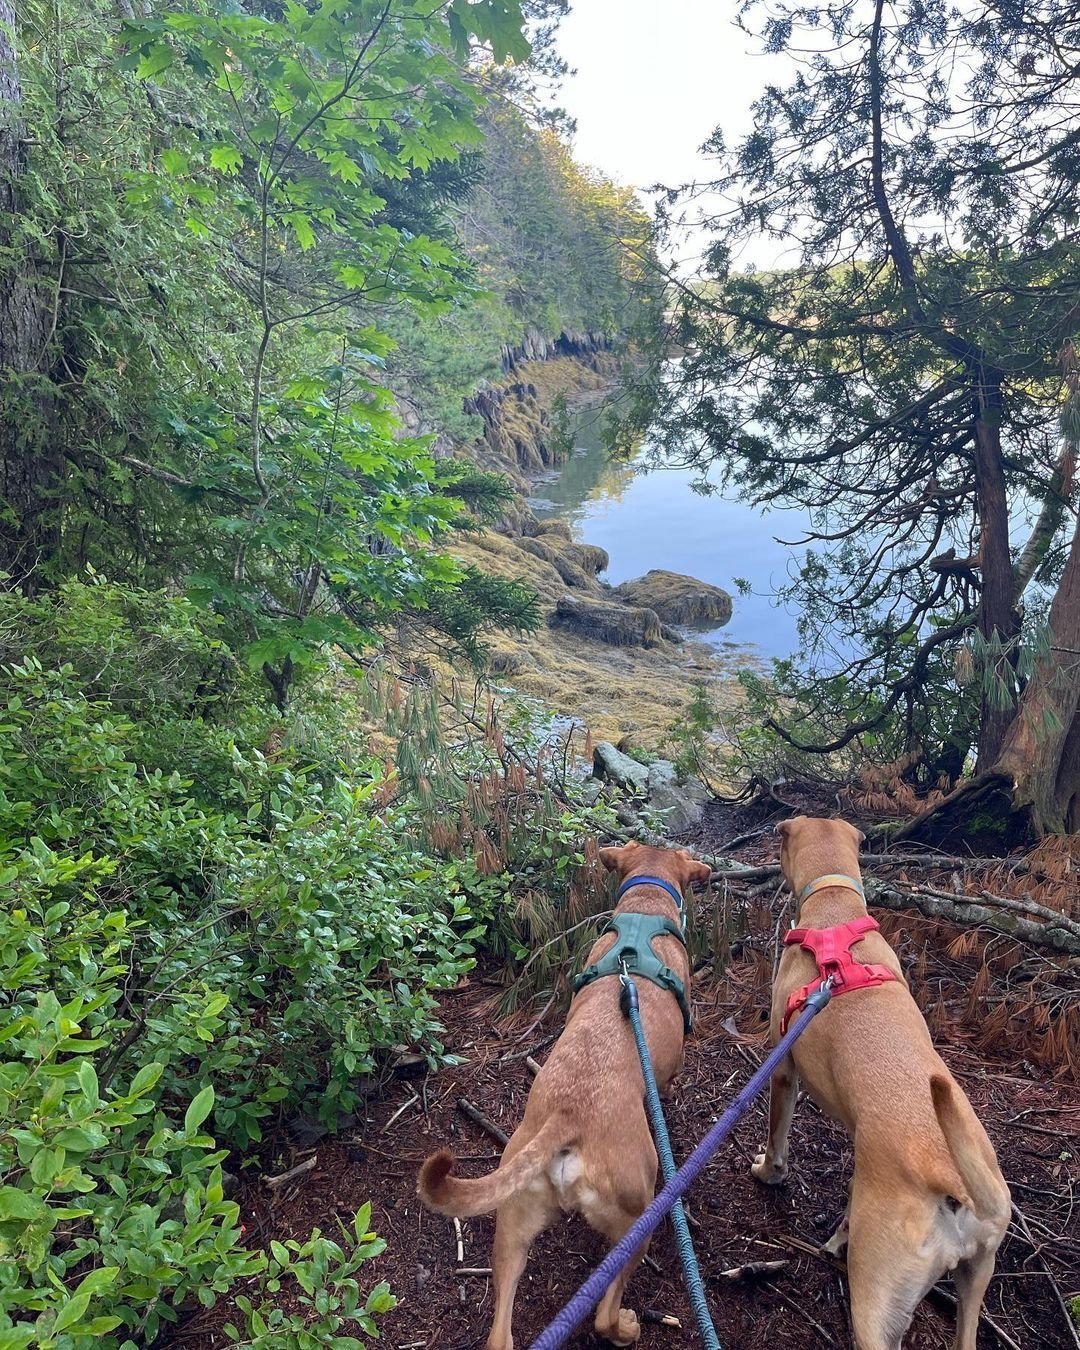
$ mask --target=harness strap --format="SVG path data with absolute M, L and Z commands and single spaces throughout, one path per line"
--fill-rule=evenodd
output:
M 681 977 L 661 960 L 651 945 L 655 938 L 663 934 L 675 937 L 685 948 L 686 940 L 679 926 L 670 919 L 662 916 L 633 913 L 614 914 L 602 933 L 614 932 L 617 936 L 615 943 L 600 959 L 589 966 L 572 980 L 571 985 L 574 994 L 597 979 L 629 973 L 639 975 L 673 994 L 683 1014 L 684 1032 L 688 1035 L 692 1028 L 692 1019 L 685 984 Z
M 785 945 L 797 944 L 813 955 L 819 972 L 816 977 L 790 996 L 781 1025 L 781 1032 L 785 1032 L 794 1015 L 804 1006 L 808 998 L 820 985 L 823 980 L 828 980 L 834 996 L 898 980 L 895 972 L 885 965 L 860 963 L 852 955 L 850 949 L 870 932 L 879 931 L 879 923 L 868 914 L 843 924 L 821 929 L 792 929 L 784 935 Z
M 656 886 L 664 890 L 674 901 L 681 915 L 684 902 L 682 894 L 668 881 L 659 877 L 647 876 L 635 876 L 622 883 L 616 894 L 616 904 L 631 887 L 646 884 Z

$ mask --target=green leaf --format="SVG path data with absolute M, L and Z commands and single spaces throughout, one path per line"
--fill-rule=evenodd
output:
M 103 1266 L 92 1271 L 80 1282 L 75 1291 L 75 1295 L 96 1293 L 112 1285 L 115 1281 L 120 1269 L 120 1266 Z
M 243 157 L 233 146 L 221 143 L 212 147 L 210 153 L 210 161 L 213 168 L 230 176 L 235 175 L 243 165 Z
M 128 1090 L 128 1097 L 133 1098 L 143 1095 L 151 1090 L 159 1080 L 164 1070 L 164 1064 L 157 1062 L 150 1062 L 138 1070 Z
M 162 151 L 160 158 L 160 164 L 167 173 L 178 176 L 187 172 L 189 165 L 188 156 L 175 149 L 169 148 Z
M 160 74 L 172 65 L 174 58 L 174 51 L 167 43 L 159 42 L 154 44 L 145 51 L 136 69 L 136 78 L 140 80 L 149 80 Z
M 213 1086 L 208 1084 L 196 1096 L 189 1105 L 185 1114 L 184 1125 L 184 1131 L 185 1135 L 193 1134 L 208 1116 L 214 1105 L 215 1095 Z
M 53 1337 L 62 1330 L 80 1321 L 88 1306 L 92 1295 L 88 1293 L 75 1295 L 60 1309 L 52 1328 Z
M 36 1196 L 11 1186 L 0 1186 L 0 1221 L 15 1220 L 31 1221 L 40 1218 L 47 1210 L 47 1206 Z

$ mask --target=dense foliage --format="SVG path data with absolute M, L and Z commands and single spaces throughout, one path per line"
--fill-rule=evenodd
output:
M 785 52 L 797 69 L 788 87 L 770 88 L 755 107 L 754 132 L 732 148 L 718 131 L 710 145 L 721 161 L 720 198 L 704 283 L 683 290 L 677 334 L 687 353 L 674 380 L 659 365 L 645 393 L 661 405 L 661 448 L 718 473 L 754 500 L 807 510 L 810 550 L 788 593 L 801 611 L 805 663 L 781 674 L 786 711 L 774 725 L 791 743 L 830 752 L 852 744 L 893 757 L 908 755 L 922 782 L 955 781 L 974 749 L 980 769 L 991 770 L 1005 751 L 1022 691 L 1059 680 L 1045 628 L 1045 590 L 1062 579 L 1070 547 L 1057 536 L 1074 491 L 1076 272 L 1075 6 L 924 3 L 906 5 L 745 6 L 768 51 Z M 1044 768 L 1053 773 L 1076 706 L 1075 689 L 1050 705 L 1036 693 L 1028 724 L 1057 743 Z M 749 273 L 735 264 L 754 237 L 782 241 L 786 267 Z M 1073 777 L 1049 812 L 1059 822 L 1072 810 Z M 1058 612 L 1054 642 L 1070 648 L 1072 620 Z
M 0 600 L 0 879 L 7 901 L 0 916 L 0 1040 L 0 1329 L 5 1345 L 114 1346 L 154 1336 L 194 1296 L 209 1305 L 240 1276 L 259 1275 L 268 1307 L 251 1300 L 245 1342 L 286 1346 L 298 1329 L 269 1306 L 284 1266 L 319 1303 L 312 1333 L 345 1348 L 350 1326 L 388 1305 L 385 1287 L 360 1292 L 354 1270 L 378 1250 L 361 1215 L 352 1229 L 266 1256 L 246 1247 L 223 1164 L 260 1146 L 267 1126 L 288 1117 L 325 1130 L 352 1116 L 366 1078 L 389 1068 L 394 1047 L 413 1047 L 437 1063 L 442 1056 L 435 996 L 470 970 L 479 937 L 518 952 L 539 921 L 526 900 L 535 887 L 555 931 L 582 862 L 582 824 L 520 772 L 507 778 L 503 735 L 462 744 L 459 764 L 443 745 L 434 695 L 388 700 L 399 709 L 382 720 L 402 736 L 397 768 L 371 755 L 357 726 L 381 686 L 340 671 L 332 688 L 308 690 L 285 722 L 268 711 L 258 683 L 230 654 L 222 630 L 184 599 L 107 584 L 72 583 L 50 598 Z M 534 737 L 524 709 L 513 737 L 524 750 Z M 512 883 L 527 897 L 509 904 Z
M 537 771 L 527 778 L 492 719 L 449 697 L 468 734 L 448 745 L 446 709 L 430 688 L 404 695 L 369 667 L 404 632 L 469 669 L 492 629 L 536 624 L 535 596 L 452 561 L 440 543 L 501 511 L 510 486 L 446 447 L 472 433 L 461 399 L 502 368 L 503 347 L 584 327 L 613 339 L 630 327 L 632 270 L 619 241 L 646 235 L 629 197 L 577 169 L 553 134 L 515 108 L 561 69 L 550 40 L 563 0 L 363 0 L 210 6 L 194 3 L 11 5 L 0 0 L 0 834 L 0 1348 L 145 1345 L 196 1301 L 208 1306 L 243 1278 L 226 1335 L 248 1347 L 359 1346 L 394 1296 L 361 1268 L 382 1249 L 364 1208 L 351 1225 L 262 1251 L 246 1243 L 228 1169 L 277 1161 L 271 1128 L 336 1129 L 404 1045 L 437 1063 L 443 1057 L 436 997 L 470 970 L 478 940 L 519 953 L 536 919 L 528 898 L 534 884 L 550 929 L 567 903 L 582 904 L 583 828 Z M 536 713 L 518 710 L 514 754 L 539 752 Z M 559 274 L 543 274 L 547 232 L 559 245 Z M 527 66 L 526 19 L 538 41 L 538 60 Z

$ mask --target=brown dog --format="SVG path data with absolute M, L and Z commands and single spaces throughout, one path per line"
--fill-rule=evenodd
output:
M 573 998 L 564 1031 L 534 1082 L 522 1122 L 509 1141 L 496 1172 L 475 1181 L 455 1176 L 453 1155 L 444 1150 L 429 1157 L 421 1167 L 417 1191 L 427 1207 L 461 1218 L 498 1210 L 493 1254 L 494 1318 L 486 1350 L 513 1350 L 511 1322 L 516 1287 L 525 1267 L 531 1242 L 563 1211 L 576 1211 L 614 1244 L 651 1202 L 656 1187 L 657 1159 L 644 1104 L 644 1084 L 630 1024 L 619 1008 L 620 980 L 610 976 L 587 985 Z M 660 1088 L 664 1088 L 683 1064 L 684 1020 L 677 998 L 670 991 L 639 976 L 635 979 L 650 1057 Z M 599 851 L 604 866 L 617 874 L 623 886 L 634 877 L 660 877 L 681 893 L 692 882 L 709 880 L 711 870 L 685 852 L 629 845 Z M 596 1333 L 620 1346 L 634 1343 L 641 1332 L 635 1313 L 620 1306 L 625 1285 L 647 1250 L 647 1241 L 604 1294 L 595 1317 Z M 678 909 L 672 896 L 660 886 L 642 883 L 627 889 L 614 914 L 647 914 L 678 921 Z M 690 971 L 685 948 L 676 936 L 662 935 L 654 939 L 655 954 L 681 978 L 688 994 Z M 614 933 L 604 933 L 591 948 L 590 966 L 619 940 Z
M 974 1350 L 980 1308 L 1011 1213 L 1010 1197 L 990 1141 L 962 1091 L 932 1045 L 927 1026 L 906 985 L 896 955 L 880 933 L 869 930 L 850 950 L 859 965 L 877 965 L 886 982 L 840 994 L 810 1025 L 771 1081 L 768 1146 L 751 1170 L 762 1183 L 778 1184 L 786 1177 L 788 1135 L 801 1079 L 816 1104 L 846 1127 L 854 1143 L 855 1159 L 847 1214 L 825 1249 L 835 1254 L 847 1243 L 852 1318 L 858 1350 L 897 1350 L 919 1302 L 945 1272 L 952 1271 L 958 1295 L 956 1350 Z M 798 922 L 801 929 L 822 930 L 867 916 L 857 859 L 862 834 L 846 822 L 802 817 L 780 823 L 782 872 L 800 904 Z M 777 1040 L 790 997 L 818 975 L 815 957 L 800 945 L 788 945 L 779 966 L 772 999 L 772 1037 Z

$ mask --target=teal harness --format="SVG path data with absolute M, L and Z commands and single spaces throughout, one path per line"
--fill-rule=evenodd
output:
M 683 1014 L 684 1032 L 688 1035 L 692 1028 L 692 1019 L 685 984 L 681 977 L 661 960 L 651 945 L 659 935 L 674 936 L 686 947 L 685 937 L 681 928 L 667 917 L 632 913 L 614 914 L 600 935 L 615 932 L 618 939 L 604 955 L 574 978 L 572 988 L 575 993 L 598 979 L 630 973 L 646 979 L 673 994 Z M 624 884 L 618 892 L 617 900 L 632 886 L 642 884 L 658 885 L 674 897 L 681 911 L 682 899 L 671 885 L 662 879 L 650 877 L 634 877 Z

